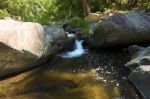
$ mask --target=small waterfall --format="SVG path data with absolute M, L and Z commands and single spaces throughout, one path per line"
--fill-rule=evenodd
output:
M 71 58 L 78 57 L 84 54 L 85 52 L 85 50 L 82 45 L 83 41 L 83 40 L 78 41 L 80 40 L 76 40 L 75 43 L 74 47 L 75 45 L 75 49 L 73 51 L 67 52 L 61 55 L 61 57 L 66 58 Z

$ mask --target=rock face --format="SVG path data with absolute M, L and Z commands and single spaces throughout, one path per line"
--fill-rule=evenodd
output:
M 42 26 L 41 25 L 37 23 L 27 22 L 23 22 L 11 20 L 0 20 L 0 77 L 13 73 L 14 73 L 28 69 L 37 65 L 45 61 L 47 57 L 48 57 L 54 54 L 63 47 L 64 40 L 65 38 L 65 34 L 63 30 L 64 29 L 54 27 Z
M 102 21 L 97 23 L 91 30 L 89 41 L 92 46 L 97 47 L 104 47 L 120 45 L 126 45 L 136 43 L 141 43 L 150 41 L 150 17 L 147 15 L 140 13 L 135 12 L 131 12 L 129 13 L 121 14 L 117 14 L 106 18 L 106 19 Z
M 127 63 L 124 65 L 127 67 L 132 70 L 132 71 L 128 77 L 129 77 L 129 79 L 135 86 L 137 88 L 144 98 L 145 99 L 150 99 L 150 47 L 144 48 L 142 47 L 138 47 L 139 50 L 138 50 L 132 54 L 131 60 Z M 134 47 L 130 47 L 129 51 L 133 51 L 135 49 L 135 45 Z M 136 48 L 137 50 L 137 47 Z

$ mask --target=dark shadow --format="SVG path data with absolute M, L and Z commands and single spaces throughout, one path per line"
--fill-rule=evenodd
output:
M 2 43 L 0 43 L 0 57 L 1 55 L 0 62 L 0 81 L 11 77 L 15 76 L 19 74 L 35 68 L 40 67 L 40 66 L 45 64 L 47 60 L 47 58 L 38 58 L 38 56 L 34 55 L 31 53 L 27 51 L 21 51 L 23 52 L 17 51 L 17 50 L 10 47 Z M 19 64 L 16 64 L 17 63 Z

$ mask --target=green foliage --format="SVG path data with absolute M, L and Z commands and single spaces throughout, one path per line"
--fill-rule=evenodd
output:
M 2 10 L 0 8 L 0 18 L 3 18 L 11 16 L 10 15 L 7 11 L 6 9 Z
M 28 21 L 32 21 L 37 22 L 44 24 L 48 24 L 48 23 L 52 18 L 52 11 L 49 9 L 52 9 L 51 3 L 53 3 L 49 1 L 51 0 L 8 0 L 9 2 L 7 3 L 8 5 L 9 12 L 13 15 L 17 16 L 21 16 L 22 20 Z
M 89 23 L 85 20 L 79 17 L 75 17 L 72 19 L 71 20 L 69 23 L 69 25 L 73 28 L 80 28 L 82 33 L 85 35 L 88 34 L 89 30 Z
M 148 0 L 140 0 L 140 2 L 138 4 L 139 7 L 144 8 L 150 9 L 150 1 Z
M 83 16 L 82 4 L 82 0 L 53 0 L 56 1 L 52 4 L 56 7 L 58 8 L 56 9 L 55 13 L 56 11 L 55 15 L 54 15 L 56 20 L 60 19 L 65 18 L 68 16 L 70 16 L 70 15 L 83 17 L 84 15 Z
M 88 22 L 83 19 L 79 17 L 73 17 L 75 18 L 71 19 L 70 24 L 72 28 L 78 28 L 83 27 L 83 28 L 88 26 Z
M 75 16 L 84 17 L 83 6 L 83 0 L 0 0 L 0 18 L 2 18 L 8 16 L 14 17 L 16 16 L 20 16 L 22 20 L 26 21 L 30 21 L 37 22 L 44 24 L 49 24 L 50 21 L 58 21 L 62 19 L 64 19 L 68 16 L 72 15 Z M 124 10 L 130 10 L 133 8 L 150 8 L 150 4 L 149 0 L 86 0 L 90 2 L 89 5 L 90 3 L 91 12 L 96 12 L 98 11 L 103 12 L 107 10 L 107 9 Z
M 1 5 L 2 4 L 6 6 L 1 6 L 1 9 L 5 12 L 9 12 L 9 15 L 14 16 L 19 16 L 23 19 L 22 20 L 26 21 L 30 21 L 37 22 L 44 24 L 49 24 L 50 20 L 54 19 L 53 18 L 53 14 L 55 10 L 53 6 L 52 5 L 53 1 L 52 3 L 52 0 L 2 0 L 4 1 L 0 1 Z M 7 9 L 7 11 L 5 10 L 3 9 Z M 51 10 L 52 9 L 54 10 Z
M 54 20 L 55 21 L 59 20 L 64 19 L 68 16 L 71 15 L 76 15 L 83 16 L 82 12 L 82 5 L 81 0 L 62 0 L 64 1 L 60 0 L 0 0 L 0 9 L 6 12 L 7 11 L 11 16 L 20 16 L 22 20 L 26 21 L 30 21 L 37 22 L 44 24 L 49 24 L 49 22 Z M 7 10 L 5 11 L 4 10 L 5 8 Z M 76 10 L 79 9 L 81 10 Z

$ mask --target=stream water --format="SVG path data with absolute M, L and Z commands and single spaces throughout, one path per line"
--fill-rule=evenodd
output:
M 97 51 L 89 50 L 89 51 L 85 53 L 85 50 L 82 45 L 82 41 L 75 41 L 75 49 L 72 51 L 62 54 L 62 58 L 58 57 L 53 58 L 50 69 L 52 72 L 56 72 L 64 78 L 61 79 L 65 79 L 71 81 L 74 86 L 75 87 L 68 88 L 68 90 L 60 93 L 62 95 L 63 95 L 61 99 L 71 99 L 69 98 L 76 99 L 141 99 L 141 98 L 138 94 L 134 88 L 129 82 L 127 77 L 130 71 L 128 69 L 124 68 L 124 64 L 128 61 L 129 57 L 127 53 L 120 51 Z
M 55 90 L 58 88 L 56 92 L 57 95 L 60 96 L 58 99 L 71 99 L 69 98 L 76 99 L 141 99 L 136 91 L 132 85 L 128 82 L 127 75 L 129 74 L 129 70 L 123 67 L 123 64 L 128 60 L 127 57 L 128 57 L 125 53 L 119 52 L 112 52 L 104 51 L 100 52 L 94 51 L 88 51 L 87 53 L 77 58 L 70 58 L 66 59 L 57 57 L 54 58 L 49 69 L 51 70 L 51 74 L 54 76 L 55 75 L 59 76 L 58 75 L 62 76 L 60 78 L 64 81 L 69 81 L 65 86 L 67 90 L 63 91 L 58 91 L 60 86 L 56 85 Z M 65 85 L 61 85 L 61 87 L 63 86 Z
M 85 53 L 85 51 L 81 45 L 79 45 L 74 48 L 76 49 L 67 53 L 62 54 L 61 55 L 64 56 L 65 54 L 65 58 L 60 57 L 60 55 L 59 55 L 54 56 L 48 63 L 43 66 L 39 67 L 42 69 L 37 69 L 21 74 L 20 75 L 10 79 L 6 80 L 0 82 L 0 99 L 142 99 L 134 88 L 129 82 L 127 78 L 129 72 L 130 71 L 125 68 L 124 69 L 124 64 L 128 61 L 129 57 L 128 53 L 120 51 L 100 51 L 90 50 Z M 75 43 L 78 44 L 83 43 L 79 41 Z M 6 97 L 7 98 L 2 98 L 2 97 Z
M 85 50 L 82 45 L 83 41 L 84 40 L 79 40 L 81 41 L 77 40 L 75 41 L 74 50 L 72 51 L 70 51 L 60 55 L 62 58 L 73 58 L 78 57 L 84 54 L 85 52 Z

